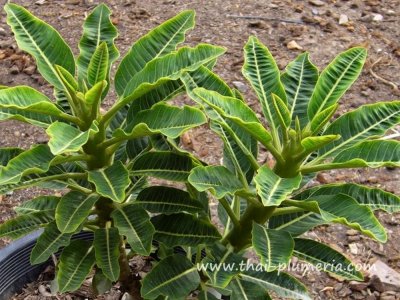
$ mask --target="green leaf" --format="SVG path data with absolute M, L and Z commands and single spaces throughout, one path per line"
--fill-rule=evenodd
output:
M 320 156 L 319 160 L 333 156 L 339 152 L 354 145 L 359 142 L 371 137 L 381 136 L 388 130 L 400 122 L 400 101 L 394 101 L 392 102 L 381 102 L 374 104 L 366 105 L 362 106 L 355 110 L 347 113 L 343 115 L 336 120 L 324 131 L 323 135 L 338 134 L 343 138 L 327 145 L 318 152 Z
M 97 83 L 101 81 L 106 80 L 108 76 L 109 60 L 109 56 L 107 44 L 106 42 L 103 42 L 99 45 L 98 45 L 90 60 L 88 67 L 87 74 L 87 79 L 90 86 L 94 86 Z
M 171 52 L 175 50 L 177 45 L 183 42 L 185 33 L 194 26 L 194 11 L 183 11 L 178 15 L 155 28 L 136 42 L 131 48 L 120 64 L 115 76 L 115 86 L 118 96 L 122 96 L 128 83 L 135 74 L 142 70 L 149 61 Z
M 305 201 L 296 201 L 292 200 L 288 201 L 291 205 L 315 212 L 320 214 L 323 219 L 327 222 L 341 223 L 359 231 L 366 235 L 375 239 L 381 242 L 386 242 L 387 238 L 387 235 L 385 230 L 368 206 L 361 205 L 353 198 L 344 194 L 336 194 L 334 195 L 327 195 L 313 196 Z
M 292 121 L 290 112 L 285 102 L 278 96 L 274 94 L 273 93 L 271 98 L 275 113 L 278 119 L 279 124 L 280 124 L 282 129 L 284 130 L 290 127 L 291 121 Z
M 17 213 L 17 214 L 22 215 L 31 213 L 38 212 L 45 210 L 50 210 L 54 209 L 55 210 L 57 205 L 58 205 L 60 198 L 61 197 L 49 196 L 39 196 L 39 197 L 29 200 L 14 208 Z
M 400 142 L 392 140 L 392 141 L 375 140 L 373 141 L 366 141 L 359 143 L 352 147 L 348 148 L 341 152 L 333 159 L 332 164 L 335 165 L 340 165 L 352 167 L 369 167 L 374 168 L 386 166 L 393 167 L 400 167 Z
M 6 148 L 0 148 L 0 169 L 1 167 L 2 166 L 6 166 L 11 159 L 12 159 L 23 152 L 24 150 L 19 148 L 13 147 L 10 147 Z
M 0 168 L 0 185 L 18 183 L 24 175 L 25 176 L 34 173 L 36 174 L 43 173 L 49 170 L 51 162 L 54 158 L 47 145 L 39 145 L 32 148 L 21 153 L 9 161 L 7 165 Z
M 309 154 L 321 148 L 330 143 L 339 139 L 340 139 L 340 135 L 323 135 L 321 136 L 313 136 L 304 138 L 301 142 L 301 144 L 304 150 L 304 154 Z
M 301 180 L 302 178 L 300 174 L 293 178 L 282 178 L 277 175 L 270 169 L 266 166 L 264 166 L 259 169 L 257 174 L 254 179 L 256 186 L 257 191 L 261 198 L 264 206 L 279 206 L 281 202 L 285 200 L 292 192 L 300 186 Z
M 203 124 L 207 121 L 205 116 L 199 109 L 187 106 L 181 108 L 168 105 L 164 103 L 160 103 L 155 105 L 150 109 L 142 111 L 136 115 L 131 123 L 123 130 L 117 129 L 112 136 L 127 139 L 143 137 L 149 135 L 159 133 L 171 138 L 176 138 L 186 131 L 192 128 Z
M 155 230 L 153 225 L 151 224 L 149 216 L 145 210 L 139 205 L 134 204 L 129 204 L 122 206 L 117 206 L 111 215 L 114 221 L 114 226 L 118 229 L 120 234 L 125 236 L 132 250 L 141 255 L 149 255 L 151 248 L 152 238 Z
M 357 47 L 348 50 L 338 55 L 321 74 L 316 84 L 315 88 L 308 106 L 308 118 L 311 120 L 320 112 L 336 103 L 340 98 L 359 76 L 363 67 L 367 54 L 366 48 Z
M 56 209 L 56 220 L 58 229 L 63 233 L 71 233 L 76 231 L 89 214 L 93 206 L 100 196 L 94 195 L 96 194 L 86 195 L 75 191 L 71 191 L 62 197 Z
M 15 119 L 42 127 L 47 127 L 56 119 L 64 117 L 64 113 L 43 94 L 30 87 L 24 86 L 18 86 L 16 87 L 12 87 L 0 90 L 0 120 Z
M 56 275 L 57 281 L 59 288 L 59 292 L 63 293 L 79 289 L 83 282 L 89 274 L 95 263 L 95 252 L 91 243 L 83 240 L 73 240 L 63 251 L 60 257 Z
M 324 221 L 320 215 L 312 212 L 297 212 L 295 213 L 273 216 L 269 219 L 268 224 L 268 228 L 277 230 L 281 231 L 285 231 L 289 233 L 293 236 L 298 236 L 304 233 L 317 226 L 328 223 L 325 220 Z
M 116 27 L 112 23 L 110 19 L 110 9 L 104 4 L 99 4 L 87 17 L 83 26 L 83 34 L 80 40 L 79 45 L 80 54 L 77 60 L 78 72 L 78 77 L 80 81 L 88 79 L 89 84 L 91 80 L 95 85 L 93 74 L 90 68 L 90 63 L 93 56 L 98 56 L 97 49 L 104 41 L 107 46 L 107 67 L 106 74 L 108 83 L 109 81 L 110 65 L 119 57 L 118 49 L 114 46 L 114 41 L 118 34 Z M 88 75 L 89 69 L 90 69 L 90 73 Z M 96 58 L 92 59 L 96 61 Z
M 279 96 L 285 104 L 287 100 L 285 91 L 280 79 L 280 72 L 273 57 L 269 51 L 256 37 L 251 36 L 244 48 L 245 54 L 245 62 L 243 66 L 242 72 L 253 88 L 259 98 L 264 116 L 268 121 L 272 129 L 279 127 L 279 122 L 272 105 L 272 93 Z
M 167 214 L 183 212 L 194 213 L 203 211 L 203 206 L 201 202 L 192 198 L 188 192 L 175 188 L 171 187 L 157 186 L 152 186 L 142 190 L 137 197 L 136 201 L 140 204 L 143 208 L 152 213 L 160 213 Z
M 193 92 L 195 96 L 199 97 L 203 101 L 214 109 L 222 116 L 229 119 L 250 134 L 264 145 L 269 144 L 271 137 L 267 130 L 264 128 L 254 112 L 245 103 L 238 99 L 221 95 L 219 93 L 207 90 L 203 88 L 196 88 Z
M 324 271 L 343 277 L 349 280 L 363 280 L 363 275 L 358 271 L 356 271 L 356 267 L 343 255 L 335 250 L 324 244 L 308 239 L 296 238 L 295 242 L 293 255 L 300 259 L 319 267 Z
M 310 125 L 312 135 L 313 134 L 319 134 L 319 133 L 325 126 L 333 116 L 336 111 L 338 107 L 338 103 L 336 103 L 332 105 L 323 110 L 317 114 L 315 116 L 311 122 Z
M 125 191 L 128 187 L 130 183 L 129 174 L 128 170 L 125 167 L 121 161 L 117 161 L 109 167 L 103 169 L 90 171 L 88 173 L 88 180 L 94 184 L 96 188 L 96 192 L 100 195 L 104 197 L 109 198 L 116 202 L 122 203 L 126 198 Z
M 200 262 L 202 263 L 197 264 L 197 268 L 202 271 L 210 278 L 210 282 L 213 287 L 223 288 L 227 287 L 232 278 L 240 273 L 239 267 L 244 265 L 245 258 L 238 254 L 233 252 L 233 249 L 226 248 L 226 247 L 219 243 L 215 243 L 207 248 L 207 256 Z
M 119 233 L 117 228 L 112 227 L 110 228 L 101 228 L 97 229 L 94 233 L 94 237 L 93 244 L 95 250 L 96 264 L 102 271 L 105 276 L 114 282 L 118 280 L 120 273 L 119 259 L 120 251 L 119 252 L 120 238 Z
M 67 92 L 71 95 L 77 91 L 78 89 L 78 85 L 75 79 L 73 74 L 72 74 L 67 70 L 61 66 L 59 65 L 55 65 L 55 68 L 60 79 L 66 89 Z
M 80 150 L 82 146 L 86 144 L 89 138 L 90 133 L 99 132 L 97 127 L 94 123 L 89 130 L 83 132 L 78 129 L 77 128 L 62 122 L 55 122 L 49 126 L 46 130 L 46 132 L 50 138 L 48 144 L 52 153 L 56 155 L 72 152 L 76 152 Z
M 183 73 L 193 71 L 200 67 L 200 66 L 221 55 L 226 51 L 222 48 L 205 44 L 200 44 L 194 48 L 182 47 L 177 51 L 158 58 L 151 61 L 129 81 L 124 92 L 122 103 L 128 103 L 166 82 L 166 81 L 179 79 Z
M 143 175 L 155 177 L 169 180 L 178 181 L 186 181 L 189 175 L 193 165 L 193 163 L 190 157 L 186 155 L 170 152 L 164 151 L 160 151 L 156 152 L 149 152 L 142 155 L 133 163 L 132 170 L 132 175 Z
M 400 197 L 377 188 L 372 188 L 360 185 L 354 184 L 348 183 L 350 184 L 333 184 L 323 185 L 316 187 L 303 191 L 300 195 L 296 196 L 296 199 L 306 199 L 311 197 L 311 196 L 328 195 L 344 194 L 349 196 L 355 199 L 359 204 L 364 205 L 368 207 L 373 210 L 380 209 L 390 213 L 400 212 Z
M 272 300 L 268 293 L 266 289 L 254 283 L 242 280 L 238 278 L 234 278 L 230 284 L 228 288 L 232 290 L 232 294 L 230 296 L 230 300 L 251 300 L 255 299 L 260 300 Z
M 220 300 L 217 297 L 210 292 L 206 291 L 201 291 L 198 295 L 198 299 L 201 300 Z
M 250 133 L 242 128 L 226 117 L 219 116 L 216 110 L 212 108 L 192 92 L 198 87 L 203 87 L 207 91 L 212 91 L 216 92 L 216 96 L 221 96 L 232 97 L 233 93 L 223 80 L 203 66 L 193 72 L 185 74 L 181 79 L 184 83 L 190 97 L 201 105 L 205 107 L 206 112 L 213 121 L 211 123 L 211 129 L 218 135 L 219 135 L 224 143 L 224 165 L 241 177 L 251 181 L 253 176 L 256 163 L 258 150 L 257 140 L 252 137 Z M 253 112 L 250 109 L 250 114 Z
M 5 223 L 0 224 L 0 237 L 8 237 L 12 239 L 16 239 L 38 229 L 38 228 L 51 222 L 54 218 L 54 209 L 52 210 L 46 210 L 18 216 L 14 218 L 4 222 Z
M 290 111 L 291 121 L 298 117 L 302 128 L 308 123 L 307 107 L 316 83 L 318 79 L 318 69 L 309 61 L 309 54 L 305 52 L 299 55 L 295 60 L 288 64 L 285 71 L 281 76 L 281 80 L 284 86 L 286 92 L 288 104 Z
M 192 246 L 196 246 L 200 244 L 210 244 L 221 238 L 221 237 L 214 225 L 213 225 L 207 220 L 203 220 L 191 215 L 183 213 L 177 213 L 179 214 L 163 215 L 159 215 L 152 218 L 151 220 L 156 230 L 154 237 L 154 239 L 167 245 L 172 247 L 177 245 Z
M 69 245 L 72 234 L 64 234 L 59 231 L 55 222 L 54 221 L 49 224 L 45 228 L 43 233 L 39 236 L 33 249 L 30 256 L 30 260 L 31 264 L 39 264 L 45 262 L 50 258 L 53 253 L 57 252 L 60 247 L 64 247 Z
M 250 271 L 246 271 L 240 274 L 240 280 L 253 283 L 265 288 L 266 289 L 274 291 L 277 295 L 286 298 L 299 299 L 308 300 L 312 300 L 308 295 L 307 290 L 302 284 L 293 277 L 285 273 L 276 271 L 270 272 L 263 272 L 251 270 Z
M 75 62 L 73 54 L 71 50 L 56 30 L 52 27 L 34 16 L 22 7 L 15 4 L 8 3 L 5 7 L 7 14 L 7 22 L 14 33 L 19 48 L 27 52 L 35 58 L 37 65 L 39 71 L 48 82 L 59 89 L 63 89 L 63 85 L 60 80 L 53 65 L 59 65 L 68 70 L 70 74 L 75 74 Z M 49 45 L 50 41 L 51 47 Z
M 141 295 L 146 299 L 155 299 L 159 296 L 166 296 L 175 299 L 183 298 L 189 295 L 191 291 L 195 290 L 200 283 L 200 277 L 196 269 L 190 261 L 184 256 L 176 254 L 168 257 L 160 261 L 146 276 L 143 280 L 142 283 Z
M 235 193 L 244 189 L 243 185 L 237 177 L 230 171 L 226 168 L 222 166 L 199 166 L 194 168 L 190 174 L 188 180 L 197 190 L 202 192 L 209 190 L 219 199 L 224 197 L 228 194 L 234 195 Z
M 110 290 L 113 286 L 113 284 L 103 273 L 101 269 L 96 268 L 96 271 L 92 281 L 92 287 L 95 294 L 96 295 L 101 295 L 105 293 Z
M 263 226 L 253 222 L 252 237 L 252 244 L 256 252 L 259 256 L 264 267 L 267 272 L 270 272 L 278 269 L 283 265 L 287 265 L 289 262 L 293 252 L 294 242 L 289 232 L 278 230 L 268 229 Z

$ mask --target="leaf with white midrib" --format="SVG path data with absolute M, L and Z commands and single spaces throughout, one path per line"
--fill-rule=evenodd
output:
M 148 62 L 156 58 L 166 54 L 176 49 L 177 45 L 183 42 L 185 38 L 185 33 L 194 26 L 194 11 L 184 11 L 153 29 L 134 43 L 129 51 L 124 58 L 123 58 L 115 76 L 115 87 L 118 95 L 122 95 L 130 79 L 138 72 L 143 69 Z
M 323 133 L 324 135 L 335 134 L 340 134 L 342 138 L 327 145 L 319 150 L 318 162 L 356 144 L 358 142 L 373 136 L 381 136 L 388 130 L 400 122 L 400 101 L 393 101 L 391 102 L 381 102 L 373 104 L 364 105 L 355 110 L 354 110 L 343 115 L 334 121 Z
M 42 263 L 48 260 L 50 256 L 54 253 L 61 247 L 66 246 L 69 244 L 72 234 L 65 234 L 60 232 L 57 227 L 56 223 L 54 221 L 47 225 L 44 231 L 37 240 L 36 244 L 32 250 L 30 257 L 31 264 L 37 264 Z
M 202 220 L 191 215 L 183 213 L 177 213 L 179 214 L 163 215 L 159 215 L 152 218 L 151 220 L 156 230 L 154 237 L 154 239 L 164 243 L 169 246 L 183 245 L 190 246 L 196 246 L 201 243 L 210 244 L 214 242 L 220 238 L 220 235 L 215 226 L 208 221 Z
M 339 99 L 357 78 L 361 71 L 364 64 L 367 53 L 366 49 L 360 47 L 356 47 L 348 50 L 338 55 L 321 74 L 317 82 L 307 110 L 309 119 L 312 120 L 319 112 L 336 103 Z M 336 75 L 340 75 L 336 78 L 331 77 Z
M 92 268 L 95 263 L 95 256 L 94 249 L 91 242 L 80 240 L 74 240 L 62 252 L 57 268 L 56 276 L 60 293 L 77 290 L 81 285 L 92 269 Z
M 95 251 L 96 263 L 98 267 L 102 269 L 103 274 L 109 279 L 114 282 L 118 280 L 120 274 L 119 257 L 120 253 L 119 248 L 120 242 L 120 236 L 116 227 L 112 227 L 110 228 L 100 228 L 95 231 L 93 243 Z
M 99 196 L 95 194 L 86 195 L 75 191 L 71 191 L 62 197 L 56 209 L 56 218 L 57 226 L 60 231 L 64 233 L 69 233 L 73 232 L 78 229 L 82 222 L 86 219 L 97 200 L 98 200 Z
M 129 175 L 128 171 L 121 161 L 115 161 L 114 164 L 104 169 L 89 171 L 88 176 L 88 180 L 94 184 L 96 188 L 96 192 L 101 195 L 109 198 L 116 202 L 122 203 L 125 199 L 125 191 L 128 187 L 130 183 Z
M 154 226 L 151 224 L 149 214 L 139 205 L 134 203 L 130 203 L 122 206 L 117 206 L 111 215 L 114 221 L 114 226 L 119 229 L 120 234 L 126 236 L 128 242 L 133 250 L 139 254 L 144 255 L 148 255 L 151 250 L 151 244 L 154 232 Z
M 158 186 L 153 186 L 143 189 L 138 195 L 136 201 L 147 210 L 153 213 L 175 213 L 184 211 L 191 212 L 198 212 L 203 210 L 203 206 L 202 203 L 192 198 L 188 192 L 178 189 L 170 187 Z
M 298 257 L 300 259 L 312 264 L 316 266 L 323 266 L 323 270 L 345 278 L 351 280 L 362 280 L 363 278 L 362 274 L 358 271 L 356 271 L 356 267 L 343 255 L 339 252 L 333 249 L 326 245 L 313 240 L 300 238 L 296 238 L 295 241 L 294 251 L 293 255 Z
M 74 73 L 75 69 L 74 57 L 71 50 L 56 30 L 52 27 L 39 19 L 35 17 L 22 7 L 15 4 L 9 3 L 5 7 L 8 17 L 7 22 L 11 27 L 15 35 L 19 47 L 30 54 L 36 59 L 39 72 L 43 75 L 43 77 L 53 85 L 61 89 L 63 86 L 55 70 L 54 65 L 61 65 L 71 73 Z M 52 43 L 52 47 L 47 47 L 50 40 Z
M 176 254 L 175 255 L 169 256 L 162 260 L 156 265 L 153 268 L 146 276 L 143 280 L 142 283 L 141 295 L 147 299 L 154 299 L 160 296 L 166 296 L 175 299 L 188 296 L 190 292 L 196 289 L 200 282 L 200 277 L 194 265 L 184 256 Z
M 298 188 L 301 182 L 301 178 L 302 178 L 300 174 L 295 177 L 291 178 L 282 178 L 277 175 L 270 169 L 266 166 L 262 166 L 258 171 L 258 173 L 254 179 L 256 186 L 257 191 L 261 198 L 264 206 L 277 206 L 289 196 L 292 192 L 294 190 Z
M 294 244 L 293 240 L 291 236 L 288 232 L 281 230 L 268 229 L 263 226 L 253 222 L 252 237 L 252 245 L 256 252 L 260 257 L 263 264 L 267 272 L 274 271 L 282 265 L 287 265 L 292 255 Z
M 270 272 L 258 272 L 254 270 L 251 270 L 240 273 L 240 279 L 242 280 L 251 282 L 259 285 L 267 289 L 273 290 L 278 295 L 286 298 L 290 298 L 306 300 L 311 300 L 307 292 L 307 289 L 298 281 L 293 277 L 285 273 L 276 271 Z
M 312 196 L 323 195 L 335 195 L 339 193 L 348 195 L 355 199 L 358 203 L 369 207 L 374 210 L 381 209 L 387 212 L 392 213 L 400 211 L 400 197 L 396 195 L 377 188 L 373 188 L 361 185 L 349 183 L 347 184 L 331 184 L 323 185 L 309 189 L 305 190 L 300 194 L 296 196 L 296 199 L 306 199 Z

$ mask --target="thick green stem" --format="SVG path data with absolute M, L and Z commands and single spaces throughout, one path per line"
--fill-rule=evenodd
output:
M 276 207 L 265 207 L 260 204 L 259 205 L 249 204 L 240 221 L 240 226 L 234 226 L 230 232 L 225 239 L 227 241 L 232 245 L 236 252 L 237 252 L 247 247 L 251 244 L 251 234 L 252 230 L 253 222 L 260 224 L 264 224 L 272 215 Z

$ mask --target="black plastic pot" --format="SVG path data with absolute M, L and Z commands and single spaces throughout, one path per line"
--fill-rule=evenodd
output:
M 38 237 L 43 230 L 39 230 L 22 238 L 15 241 L 9 245 L 2 249 L 0 249 L 0 300 L 9 300 L 16 293 L 21 291 L 25 284 L 35 281 L 38 277 L 50 263 L 52 263 L 51 259 L 41 264 L 35 265 L 30 265 L 30 253 L 35 244 Z M 72 239 L 76 239 L 93 240 L 93 233 L 89 232 L 82 232 L 73 236 Z

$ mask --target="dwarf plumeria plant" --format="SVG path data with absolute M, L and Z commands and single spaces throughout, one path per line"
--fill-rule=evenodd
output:
M 26 202 L 16 209 L 17 217 L 0 225 L 0 237 L 17 238 L 39 228 L 44 229 L 31 254 L 31 263 L 37 264 L 47 261 L 52 254 L 64 247 L 56 268 L 56 281 L 59 293 L 77 290 L 94 267 L 95 271 L 93 286 L 99 293 L 116 281 L 137 300 L 140 294 L 140 278 L 130 270 L 128 259 L 136 254 L 146 256 L 151 253 L 153 238 L 163 243 L 165 232 L 184 229 L 193 237 L 181 240 L 183 245 L 194 245 L 218 240 L 220 235 L 209 219 L 206 198 L 188 185 L 187 191 L 169 187 L 145 185 L 149 176 L 186 183 L 191 168 L 202 163 L 191 155 L 177 148 L 177 138 L 188 129 L 206 123 L 206 117 L 200 109 L 193 107 L 174 107 L 164 102 L 185 90 L 179 78 L 188 71 L 199 85 L 208 88 L 210 83 L 197 70 L 212 68 L 217 57 L 224 53 L 223 48 L 206 44 L 176 49 L 184 40 L 186 32 L 194 26 L 194 11 L 185 11 L 156 28 L 135 42 L 117 68 L 114 82 L 117 99 L 108 111 L 101 113 L 100 106 L 111 86 L 110 71 L 119 54 L 114 42 L 118 32 L 110 20 L 110 11 L 106 5 L 100 4 L 86 17 L 79 45 L 79 55 L 75 58 L 70 48 L 56 30 L 18 5 L 8 3 L 5 7 L 9 24 L 20 48 L 35 58 L 39 72 L 54 88 L 54 100 L 28 86 L 4 87 L 0 90 L 0 120 L 16 119 L 44 128 L 49 137 L 48 144 L 33 145 L 30 149 L 4 148 L 0 150 L 0 193 L 35 186 L 51 189 L 68 189 L 64 196 L 42 196 Z M 83 230 L 94 232 L 93 242 L 71 239 L 72 235 Z M 150 219 L 149 212 L 156 216 Z M 151 282 L 143 286 L 148 289 Z
M 400 123 L 400 101 L 382 102 L 361 106 L 334 119 L 338 106 L 338 101 L 360 74 L 367 55 L 365 48 L 352 48 L 340 54 L 320 73 L 310 61 L 307 53 L 301 54 L 281 73 L 268 49 L 255 37 L 251 37 L 244 48 L 245 61 L 242 71 L 259 100 L 265 120 L 259 120 L 255 112 L 247 105 L 238 91 L 231 90 L 214 74 L 214 89 L 206 89 L 197 85 L 194 77 L 186 72 L 182 79 L 192 99 L 203 107 L 210 120 L 210 127 L 224 142 L 224 160 L 221 166 L 197 166 L 190 172 L 189 181 L 199 192 L 210 191 L 219 201 L 219 219 L 224 225 L 223 239 L 213 245 L 206 247 L 206 256 L 201 262 L 204 285 L 231 295 L 231 299 L 269 299 L 268 290 L 273 290 L 278 296 L 299 299 L 310 299 L 304 286 L 295 279 L 282 271 L 288 266 L 293 256 L 318 268 L 349 280 L 362 280 L 363 276 L 344 255 L 324 244 L 301 236 L 305 232 L 319 225 L 331 223 L 342 223 L 380 242 L 387 241 L 386 231 L 372 212 L 378 209 L 391 213 L 400 211 L 400 197 L 382 190 L 351 183 L 339 184 L 335 183 L 311 187 L 307 184 L 319 171 L 352 168 L 400 167 L 400 141 L 382 138 L 388 130 Z M 260 162 L 258 158 L 259 145 L 270 152 L 275 162 Z M 249 265 L 245 256 L 249 249 L 254 250 L 261 260 L 259 265 Z
M 286 298 L 309 299 L 305 286 L 281 269 L 295 256 L 312 264 L 323 265 L 324 270 L 348 279 L 362 280 L 362 276 L 345 256 L 323 244 L 300 236 L 315 226 L 333 222 L 345 224 L 381 242 L 386 241 L 386 233 L 372 211 L 379 208 L 392 213 L 400 210 L 400 199 L 393 194 L 355 184 L 331 184 L 308 188 L 306 184 L 319 171 L 341 168 L 400 166 L 399 141 L 378 139 L 400 121 L 400 101 L 364 105 L 332 121 L 339 99 L 359 75 L 366 57 L 365 48 L 353 48 L 341 54 L 320 74 L 306 53 L 301 55 L 281 74 L 267 48 L 252 36 L 246 45 L 243 72 L 259 98 L 265 120 L 260 121 L 237 90 L 233 90 L 212 72 L 212 66 L 225 49 L 207 44 L 176 48 L 184 41 L 185 33 L 194 26 L 194 12 L 185 11 L 154 29 L 134 43 L 117 68 L 114 83 L 117 99 L 108 111 L 101 113 L 100 106 L 110 87 L 110 68 L 119 55 L 114 43 L 117 33 L 109 18 L 110 10 L 104 5 L 97 6 L 86 19 L 76 61 L 69 47 L 54 29 L 19 6 L 9 3 L 5 8 L 19 47 L 33 56 L 43 77 L 54 87 L 54 101 L 30 87 L 3 87 L 0 91 L 0 120 L 16 119 L 44 128 L 49 136 L 48 144 L 34 146 L 30 149 L 6 148 L 0 150 L 0 193 L 35 186 L 52 190 L 63 189 L 63 196 L 42 196 L 26 202 L 16 209 L 17 217 L 0 225 L 0 236 L 17 238 L 39 228 L 45 228 L 31 254 L 32 264 L 46 262 L 55 251 L 62 250 L 56 266 L 55 291 L 64 292 L 77 290 L 93 269 L 93 288 L 98 293 L 104 292 L 117 282 L 134 299 L 184 299 L 189 296 L 205 299 L 220 299 L 222 295 L 229 295 L 231 299 L 270 299 L 269 291 Z M 224 142 L 224 165 L 209 166 L 178 146 L 180 135 L 189 129 L 207 123 L 208 119 L 211 128 Z M 129 259 L 136 255 L 147 256 L 155 252 L 153 269 L 143 278 L 129 266 Z M 208 191 L 220 202 L 218 213 L 223 232 L 211 223 Z M 165 102 L 184 91 L 196 102 L 195 106 L 174 107 Z M 258 159 L 259 145 L 268 150 L 275 159 L 274 167 Z M 147 184 L 149 176 L 179 183 L 178 187 Z M 72 234 L 88 230 L 94 233 L 93 241 L 74 239 Z M 248 263 L 248 252 L 254 248 L 262 263 L 256 267 Z

